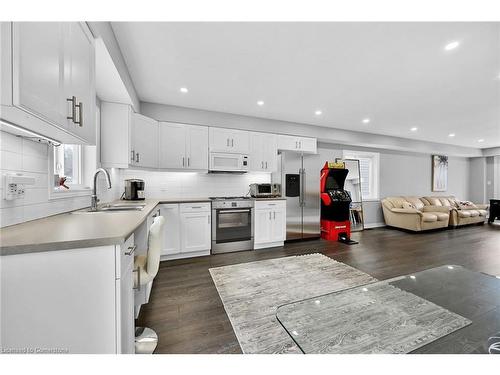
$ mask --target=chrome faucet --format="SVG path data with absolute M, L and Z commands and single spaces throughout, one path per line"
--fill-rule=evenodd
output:
M 112 187 L 109 173 L 104 169 L 102 168 L 98 168 L 100 169 L 97 169 L 94 175 L 94 178 L 93 193 L 91 196 L 91 204 L 90 211 L 97 211 L 97 204 L 99 200 L 98 201 L 97 194 L 97 178 L 99 173 L 101 172 L 105 174 L 107 181 L 109 190 Z

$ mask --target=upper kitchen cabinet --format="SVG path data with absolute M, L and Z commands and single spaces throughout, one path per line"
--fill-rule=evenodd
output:
M 210 127 L 209 132 L 209 138 L 210 152 L 222 152 L 233 153 L 248 154 L 250 151 L 250 133 L 246 131 L 231 129 Z
M 158 163 L 159 135 L 158 122 L 154 120 L 133 112 L 131 106 L 124 104 L 101 102 L 101 162 L 104 167 L 127 168 L 131 167 L 152 168 L 158 168 Z
M 159 148 L 159 125 L 158 121 L 152 119 L 137 113 L 132 113 L 131 140 L 131 157 L 134 152 L 134 160 L 131 159 L 131 164 L 141 167 L 152 168 L 158 168 Z
M 160 122 L 159 128 L 160 140 L 160 156 L 159 167 L 163 169 L 190 170 L 195 170 L 208 171 L 208 147 L 209 131 L 206 126 L 189 125 L 185 124 L 164 122 Z
M 275 134 L 251 132 L 250 135 L 251 155 L 250 162 L 250 171 L 269 172 L 275 172 L 277 169 L 277 137 Z
M 95 107 L 95 73 L 94 40 L 86 24 L 77 22 L 18 22 L 10 23 L 4 21 L 1 25 L 2 73 L 2 119 L 64 143 L 85 144 L 95 144 L 96 136 Z
M 316 138 L 302 137 L 283 135 L 278 135 L 278 150 L 293 151 L 312 154 L 317 154 L 317 142 Z

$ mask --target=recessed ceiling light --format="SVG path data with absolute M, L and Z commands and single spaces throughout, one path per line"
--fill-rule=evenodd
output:
M 260 100 L 258 102 L 257 100 L 257 105 L 262 106 L 264 105 L 264 101 Z
M 453 41 L 445 45 L 444 50 L 446 51 L 450 51 L 457 48 L 460 44 L 460 42 L 458 41 Z
M 455 137 L 455 133 L 451 133 L 447 136 L 451 137 Z
M 185 87 L 181 87 L 180 90 L 181 93 L 187 93 L 188 91 L 189 90 Z
M 478 139 L 479 144 L 480 143 L 484 142 L 484 139 Z
M 412 132 L 416 132 L 418 129 L 418 127 L 413 127 L 410 129 Z
M 315 112 L 315 116 L 316 115 L 318 116 L 322 114 L 322 111 L 320 110 L 316 110 Z
M 362 123 L 366 124 L 370 123 L 371 119 L 370 121 L 370 118 L 366 118 L 362 120 Z

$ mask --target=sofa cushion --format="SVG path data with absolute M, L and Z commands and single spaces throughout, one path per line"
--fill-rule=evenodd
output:
M 473 217 L 477 217 L 479 216 L 479 212 L 476 210 L 467 210 L 467 212 L 469 212 L 472 218 Z
M 438 221 L 438 216 L 436 214 L 432 213 L 424 212 L 422 216 L 422 220 L 425 222 L 434 222 Z
M 420 210 L 424 207 L 424 203 L 417 197 L 410 196 L 408 197 L 403 197 L 406 201 L 414 205 L 416 209 Z
M 475 204 L 469 201 L 461 201 L 456 203 L 459 209 L 475 209 L 478 207 Z
M 404 198 L 400 197 L 388 197 L 383 200 L 383 204 L 387 206 L 389 208 L 403 208 L 403 204 L 407 201 Z
M 445 213 L 437 212 L 433 212 L 433 215 L 434 213 L 437 217 L 439 222 L 440 221 L 448 221 L 449 219 L 449 215 Z
M 471 217 L 471 215 L 470 210 L 465 210 L 467 211 L 461 210 L 456 211 L 458 212 L 458 216 L 461 218 L 467 218 Z
M 476 211 L 479 212 L 480 217 L 481 216 L 485 216 L 483 217 L 487 216 L 487 211 L 485 210 L 480 209 Z

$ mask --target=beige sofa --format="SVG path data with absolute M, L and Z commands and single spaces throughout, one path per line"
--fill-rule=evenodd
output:
M 449 226 L 455 227 L 470 224 L 484 223 L 486 221 L 488 205 L 480 204 L 473 204 L 472 206 L 459 208 L 457 205 L 458 200 L 453 196 L 428 196 L 426 197 L 420 198 L 426 207 L 440 207 L 448 209 L 450 214 Z
M 447 207 L 430 205 L 426 206 L 420 198 L 416 197 L 387 197 L 381 201 L 386 225 L 413 231 L 422 231 L 434 229 L 444 228 L 448 227 L 450 215 L 450 211 Z M 407 207 L 411 204 L 414 208 Z

